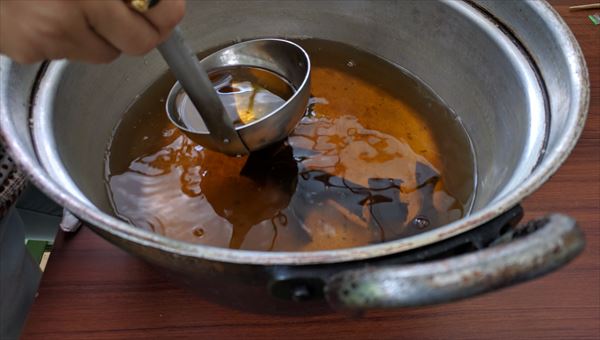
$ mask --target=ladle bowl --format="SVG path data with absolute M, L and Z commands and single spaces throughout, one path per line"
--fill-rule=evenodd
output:
M 216 70 L 233 67 L 248 67 L 264 69 L 274 73 L 287 80 L 294 90 L 294 94 L 281 106 L 274 111 L 258 119 L 243 125 L 236 126 L 235 130 L 249 151 L 256 151 L 268 145 L 285 139 L 294 128 L 305 113 L 310 93 L 310 74 L 311 66 L 308 54 L 298 45 L 290 41 L 279 39 L 254 39 L 229 46 L 218 51 L 201 60 L 200 65 L 209 73 Z M 182 120 L 182 113 L 188 110 L 193 110 L 193 114 L 198 114 L 192 102 L 187 99 L 180 82 L 176 82 L 170 91 L 166 103 L 167 114 L 172 123 L 180 129 L 193 141 L 205 147 L 212 149 L 218 149 L 212 136 L 206 126 L 202 129 L 193 129 L 185 124 Z

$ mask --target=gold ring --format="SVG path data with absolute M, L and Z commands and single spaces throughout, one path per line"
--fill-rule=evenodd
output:
M 143 13 L 147 11 L 151 6 L 151 0 L 128 0 L 129 5 L 134 9 L 139 12 Z

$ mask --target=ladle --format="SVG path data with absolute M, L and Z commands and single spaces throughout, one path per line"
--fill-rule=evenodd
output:
M 187 45 L 179 28 L 175 28 L 170 37 L 157 47 L 178 81 L 171 90 L 166 101 L 166 109 L 170 120 L 190 138 L 204 147 L 230 155 L 241 155 L 257 150 L 286 138 L 302 117 L 306 109 L 309 97 L 310 79 L 310 61 L 306 52 L 298 45 L 289 41 L 280 39 L 260 39 L 247 41 L 235 44 L 216 52 L 199 62 L 196 56 Z M 283 105 L 261 118 L 244 125 L 234 126 L 233 119 L 224 107 L 206 72 L 229 67 L 249 67 L 260 68 L 273 72 L 289 82 L 295 92 Z M 189 114 L 191 110 L 197 112 L 203 120 L 202 128 L 188 126 L 182 119 L 182 114 Z

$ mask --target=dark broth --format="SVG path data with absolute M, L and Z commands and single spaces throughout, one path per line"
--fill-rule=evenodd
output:
M 313 64 L 310 109 L 287 141 L 246 157 L 230 157 L 204 149 L 191 141 L 169 122 L 164 110 L 164 100 L 174 80 L 170 74 L 163 76 L 142 94 L 124 115 L 116 129 L 107 154 L 106 176 L 108 192 L 116 214 L 136 226 L 184 241 L 239 249 L 285 251 L 310 251 L 351 247 L 397 239 L 432 229 L 459 219 L 469 212 L 475 185 L 475 162 L 470 141 L 459 120 L 427 87 L 398 67 L 371 54 L 343 44 L 314 39 L 298 41 L 309 53 Z

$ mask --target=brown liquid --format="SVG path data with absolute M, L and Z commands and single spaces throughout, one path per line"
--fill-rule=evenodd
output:
M 130 108 L 117 128 L 107 158 L 107 178 L 110 197 L 117 215 L 140 227 L 177 239 L 216 246 L 254 250 L 305 251 L 351 247 L 397 239 L 443 225 L 462 217 L 469 209 L 475 184 L 474 161 L 470 142 L 459 121 L 427 88 L 394 65 L 370 54 L 342 44 L 313 39 L 298 41 L 308 51 L 312 61 L 312 103 L 307 114 L 287 141 L 246 157 L 233 158 L 206 150 L 192 142 L 169 122 L 164 111 L 164 99 L 174 80 L 167 74 L 149 88 Z

